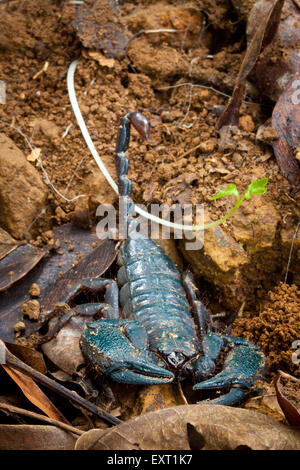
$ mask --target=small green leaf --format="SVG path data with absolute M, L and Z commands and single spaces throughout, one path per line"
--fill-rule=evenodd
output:
M 268 182 L 268 178 L 261 178 L 251 183 L 248 187 L 245 194 L 245 199 L 248 200 L 249 200 L 252 195 L 259 195 L 264 194 L 267 190 L 266 186 Z
M 234 195 L 238 200 L 239 198 L 239 193 L 237 189 L 236 185 L 231 183 L 225 189 L 219 190 L 219 191 L 216 195 L 211 198 L 211 200 L 215 200 L 225 196 Z

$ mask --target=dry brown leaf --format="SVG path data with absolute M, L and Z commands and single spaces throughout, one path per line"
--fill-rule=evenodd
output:
M 53 339 L 42 345 L 42 350 L 51 361 L 60 369 L 70 375 L 74 374 L 78 371 L 79 367 L 85 364 L 85 362 L 79 344 L 80 338 L 85 325 L 93 319 L 93 316 L 81 317 L 80 316 L 71 318 L 69 322 L 65 325 Z M 50 321 L 49 326 L 51 330 L 57 321 L 55 318 Z
M 13 354 L 26 364 L 43 374 L 47 374 L 47 368 L 42 354 L 38 351 L 29 347 L 20 344 L 6 343 L 6 345 L 10 352 Z
M 278 373 L 274 380 L 274 385 L 276 392 L 278 402 L 284 414 L 286 419 L 290 425 L 300 428 L 300 413 L 296 406 L 292 402 L 292 401 L 288 399 L 285 393 L 285 390 L 281 383 L 281 379 L 284 378 L 294 381 L 296 385 L 298 393 L 299 391 L 300 380 L 293 377 L 288 374 L 282 373 Z M 299 392 L 298 397 L 299 399 Z
M 15 283 L 24 277 L 35 267 L 46 254 L 44 250 L 40 249 L 29 244 L 18 246 L 17 244 L 12 247 L 10 244 L 11 250 L 6 256 L 1 259 L 0 268 L 0 291 L 6 290 L 10 287 Z
M 299 25 L 300 17 L 300 10 L 293 0 L 285 0 L 282 10 L 281 16 L 281 20 L 276 33 L 272 41 L 263 51 L 260 55 L 251 76 L 251 80 L 259 89 L 262 96 L 269 98 L 276 103 L 279 97 L 295 74 L 299 72 L 300 68 L 300 29 Z M 257 25 L 261 17 L 268 11 L 273 0 L 257 0 L 253 5 L 247 20 L 247 36 L 249 41 L 257 29 Z
M 300 83 L 300 75 L 295 76 L 293 81 L 287 86 L 286 90 L 282 93 L 275 106 L 272 115 L 272 126 L 276 131 L 279 137 L 276 141 L 273 142 L 273 149 L 279 166 L 285 176 L 293 185 L 298 186 L 300 185 L 300 163 L 295 157 L 295 151 L 300 145 L 300 116 L 299 91 L 294 87 L 294 83 Z
M 239 110 L 245 93 L 246 85 L 246 80 L 256 63 L 261 50 L 271 42 L 277 30 L 280 19 L 281 11 L 285 0 L 276 0 L 270 8 L 265 16 L 261 20 L 256 29 L 256 31 L 249 44 L 244 58 L 242 63 L 232 96 L 218 121 L 217 126 L 218 129 L 228 125 L 237 126 L 239 121 Z
M 73 450 L 76 438 L 76 437 L 71 433 L 58 428 L 54 426 L 40 425 L 0 425 L 0 450 Z
M 246 446 L 256 450 L 295 450 L 300 448 L 300 431 L 295 430 L 265 415 L 240 408 L 235 408 L 219 405 L 186 405 L 161 410 L 143 415 L 108 430 L 93 429 L 83 434 L 76 443 L 75 450 L 131 450 L 135 449 L 148 450 L 189 450 L 187 431 L 187 423 L 192 424 L 205 440 L 204 450 L 212 449 L 231 450 L 241 446 Z
M 2 366 L 7 373 L 14 381 L 20 388 L 29 401 L 32 403 L 45 413 L 49 417 L 65 423 L 69 424 L 68 420 L 64 417 L 60 411 L 59 411 L 31 378 L 16 370 L 15 370 L 8 366 L 2 364 Z

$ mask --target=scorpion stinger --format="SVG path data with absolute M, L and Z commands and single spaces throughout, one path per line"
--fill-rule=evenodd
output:
M 99 288 L 106 289 L 105 302 L 114 304 L 114 308 L 108 308 L 102 312 L 106 317 L 88 324 L 81 337 L 80 344 L 83 354 L 95 367 L 99 372 L 107 375 L 115 381 L 132 384 L 162 384 L 182 379 L 191 373 L 196 383 L 193 389 L 225 388 L 228 393 L 211 402 L 231 405 L 243 399 L 250 387 L 259 376 L 265 363 L 265 357 L 253 343 L 242 339 L 212 332 L 210 317 L 203 305 L 198 299 L 191 279 L 188 275 L 182 279 L 181 274 L 162 248 L 154 240 L 144 237 L 134 237 L 132 229 L 135 223 L 133 216 L 134 207 L 131 199 L 132 185 L 128 178 L 129 163 L 125 153 L 129 145 L 131 124 L 145 139 L 149 139 L 149 125 L 147 120 L 141 113 L 128 113 L 120 122 L 116 150 L 116 166 L 120 196 L 126 204 L 126 223 L 128 227 L 128 236 L 121 244 L 118 260 L 120 267 L 117 278 L 119 293 L 115 290 L 116 282 L 105 280 L 103 285 L 99 283 Z M 91 280 L 84 280 L 87 285 L 98 288 Z

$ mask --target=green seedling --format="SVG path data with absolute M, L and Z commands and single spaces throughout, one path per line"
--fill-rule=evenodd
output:
M 221 224 L 231 217 L 239 208 L 242 204 L 244 200 L 250 200 L 252 195 L 260 195 L 265 194 L 267 190 L 266 186 L 268 182 L 268 178 L 261 178 L 251 183 L 242 197 L 241 197 L 235 184 L 230 184 L 224 189 L 220 190 L 216 195 L 211 198 L 211 200 L 216 200 L 222 197 L 232 196 L 232 195 L 236 197 L 236 203 L 234 207 L 223 217 L 214 222 L 209 223 L 204 225 L 203 228 L 204 229 L 212 228 Z

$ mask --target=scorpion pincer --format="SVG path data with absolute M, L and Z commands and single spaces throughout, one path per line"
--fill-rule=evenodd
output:
M 121 119 L 117 140 L 115 161 L 118 178 L 119 193 L 127 208 L 127 216 L 128 238 L 122 242 L 118 260 L 120 267 L 118 272 L 117 281 L 103 278 L 84 279 L 79 286 L 94 292 L 105 290 L 105 304 L 87 304 L 79 306 L 81 310 L 90 314 L 101 309 L 103 318 L 88 323 L 80 339 L 81 349 L 86 359 L 93 364 L 97 371 L 108 376 L 115 381 L 128 384 L 165 384 L 192 375 L 196 381 L 193 390 L 214 389 L 224 389 L 225 393 L 218 398 L 204 403 L 232 405 L 243 400 L 253 383 L 263 374 L 266 359 L 257 346 L 242 338 L 214 332 L 211 317 L 202 303 L 198 300 L 197 291 L 190 274 L 181 275 L 164 251 L 154 240 L 140 236 L 136 238 L 136 222 L 133 217 L 134 205 L 130 197 L 132 190 L 131 182 L 127 177 L 129 166 L 125 153 L 129 145 L 131 124 L 147 141 L 149 136 L 149 125 L 147 120 L 140 112 L 130 112 Z

